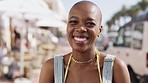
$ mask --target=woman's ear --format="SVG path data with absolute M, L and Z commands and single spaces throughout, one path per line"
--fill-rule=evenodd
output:
M 102 27 L 104 26 L 100 26 L 98 35 L 97 35 L 99 38 L 102 31 Z

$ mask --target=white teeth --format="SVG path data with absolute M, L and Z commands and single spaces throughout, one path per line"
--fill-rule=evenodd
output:
M 73 38 L 77 41 L 85 41 L 86 39 L 86 37 L 81 38 L 79 37 L 75 37 Z

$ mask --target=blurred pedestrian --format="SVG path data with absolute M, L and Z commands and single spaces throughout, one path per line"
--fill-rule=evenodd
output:
M 125 63 L 116 57 L 112 55 L 102 53 L 97 50 L 96 51 L 95 44 L 96 38 L 101 36 L 102 28 L 101 23 L 102 19 L 102 15 L 101 11 L 97 5 L 92 2 L 88 1 L 81 1 L 77 3 L 71 8 L 71 9 L 69 13 L 67 28 L 67 36 L 69 43 L 70 44 L 72 48 L 72 52 L 69 53 L 63 56 L 62 57 L 63 65 L 63 70 L 62 69 L 62 65 L 60 61 L 61 61 L 61 59 L 56 57 L 47 61 L 43 66 L 41 71 L 39 83 L 113 83 L 130 83 L 130 79 L 128 71 L 126 66 Z M 61 70 L 65 72 L 63 77 L 62 78 L 63 72 L 61 76 Z M 112 71 L 113 73 L 113 79 L 112 76 Z M 113 72 L 112 69 L 112 65 L 113 67 Z M 58 63 L 55 62 L 57 61 Z M 112 62 L 114 63 L 109 63 Z

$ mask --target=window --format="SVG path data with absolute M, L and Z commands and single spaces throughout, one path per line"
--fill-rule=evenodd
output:
M 120 28 L 119 35 L 117 37 L 117 42 L 115 42 L 117 46 L 122 46 L 123 44 L 123 36 L 124 28 L 122 28 L 121 30 Z
M 119 32 L 119 36 L 118 34 L 116 45 L 119 46 L 126 47 L 130 47 L 131 43 L 131 31 L 132 33 L 131 29 L 131 25 L 126 25 L 126 26 L 121 28 Z
M 141 49 L 142 48 L 142 44 L 143 40 L 142 42 L 143 38 L 143 24 L 136 24 L 135 29 L 134 27 L 133 37 L 132 35 L 133 39 L 133 48 L 137 49 Z
M 124 41 L 123 46 L 126 47 L 130 47 L 131 43 L 131 34 L 132 36 L 131 32 L 132 34 L 131 28 L 133 27 L 130 26 L 129 26 L 125 27 L 125 29 L 123 39 Z

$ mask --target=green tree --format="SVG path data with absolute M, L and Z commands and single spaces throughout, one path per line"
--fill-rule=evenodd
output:
M 138 5 L 140 8 L 140 9 L 144 11 L 145 10 L 148 8 L 148 0 L 142 0 L 142 1 L 138 3 Z
M 108 30 L 111 31 L 111 27 L 115 25 L 119 27 L 122 26 L 122 23 L 124 20 L 124 24 L 128 22 L 126 20 L 127 18 L 131 18 L 132 19 L 135 15 L 136 17 L 137 13 L 141 12 L 139 11 L 143 11 L 147 9 L 148 9 L 148 0 L 141 0 L 141 1 L 137 3 L 137 4 L 130 7 L 131 8 L 127 8 L 124 6 L 122 7 L 120 11 L 116 12 L 111 19 L 106 22 L 107 27 L 108 25 Z M 122 22 L 121 21 L 122 19 Z

